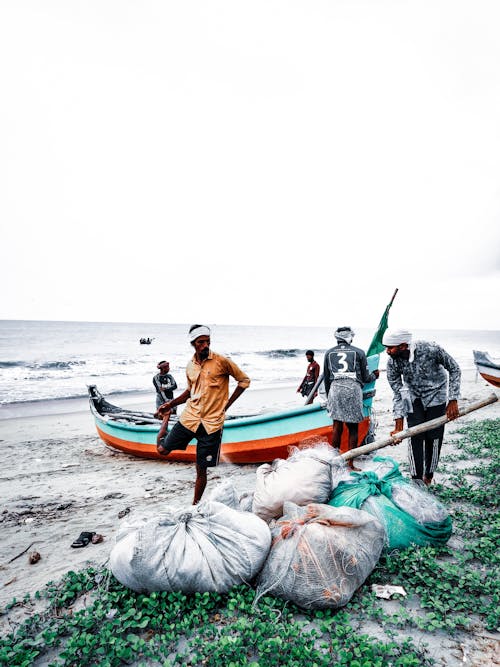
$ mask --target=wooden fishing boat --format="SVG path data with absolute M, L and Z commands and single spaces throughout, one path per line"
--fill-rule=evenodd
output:
M 481 351 L 473 350 L 474 360 L 477 370 L 484 379 L 495 387 L 500 387 L 500 360 L 495 360 L 491 358 L 487 352 Z
M 237 418 L 227 419 L 224 425 L 221 452 L 221 461 L 244 464 L 270 462 L 277 458 L 287 458 L 290 447 L 299 445 L 309 439 L 318 437 L 331 443 L 332 435 L 332 423 L 327 411 L 318 404 L 312 404 L 284 411 Z M 88 389 L 90 406 L 99 436 L 110 447 L 135 456 L 170 461 L 192 462 L 196 460 L 196 446 L 194 442 L 189 444 L 185 451 L 173 451 L 168 458 L 160 457 L 156 448 L 156 442 L 161 423 L 150 413 L 122 409 L 108 402 L 100 393 L 95 385 L 90 385 Z M 370 420 L 368 416 L 359 424 L 359 443 L 364 442 L 369 430 Z M 341 451 L 347 451 L 347 432 L 342 435 Z M 175 423 L 174 418 L 170 418 L 169 429 Z M 371 396 L 367 400 L 371 403 Z

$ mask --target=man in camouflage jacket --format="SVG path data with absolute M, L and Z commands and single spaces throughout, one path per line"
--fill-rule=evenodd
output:
M 402 430 L 406 416 L 408 428 L 446 414 L 449 420 L 459 417 L 457 400 L 460 394 L 460 385 L 461 373 L 459 365 L 445 350 L 435 343 L 423 341 L 412 342 L 412 334 L 405 330 L 393 331 L 387 330 L 382 341 L 390 358 L 387 364 L 387 379 L 393 391 L 393 406 L 395 421 L 395 428 L 391 436 Z M 431 484 L 433 476 L 438 464 L 444 435 L 444 425 L 414 437 L 412 436 L 408 450 L 410 471 L 413 479 L 422 480 L 427 486 Z

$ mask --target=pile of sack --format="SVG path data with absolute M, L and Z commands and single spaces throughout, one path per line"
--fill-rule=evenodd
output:
M 227 592 L 231 587 L 243 583 L 256 586 L 257 598 L 268 593 L 291 601 L 304 608 L 335 608 L 345 605 L 374 569 L 384 549 L 404 548 L 412 544 L 443 544 L 451 535 L 451 519 L 443 506 L 428 493 L 403 478 L 395 461 L 377 456 L 361 473 L 349 473 L 342 458 L 326 442 L 304 449 L 295 449 L 287 460 L 278 459 L 257 469 L 254 492 L 240 496 L 229 481 L 220 485 L 205 500 L 187 510 L 171 512 L 137 525 L 128 525 L 119 533 L 110 557 L 110 569 L 121 583 L 136 591 Z

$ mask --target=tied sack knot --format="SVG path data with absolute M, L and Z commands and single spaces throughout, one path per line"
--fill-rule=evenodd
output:
M 373 496 L 384 495 L 390 499 L 392 498 L 392 483 L 385 479 L 381 479 L 372 471 L 365 471 L 367 472 L 355 473 L 356 472 L 351 473 L 352 478 L 355 476 L 358 483 L 363 484 L 367 486 L 368 495 Z

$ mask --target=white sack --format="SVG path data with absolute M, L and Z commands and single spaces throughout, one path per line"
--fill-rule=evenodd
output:
M 339 465 L 345 466 L 345 462 L 339 457 L 335 449 L 324 442 L 314 447 L 303 449 L 296 449 L 288 459 L 277 459 L 271 464 L 263 464 L 256 470 L 256 486 L 254 494 L 252 508 L 253 512 L 266 521 L 282 516 L 284 502 L 289 501 L 301 506 L 312 502 L 321 503 L 327 502 L 331 496 L 332 486 L 332 467 Z
M 214 500 L 208 500 L 186 511 L 171 513 L 149 521 L 138 527 L 131 526 L 120 533 L 110 555 L 110 568 L 114 576 L 125 586 L 139 592 L 166 591 L 180 591 L 187 593 L 211 591 L 223 593 L 235 585 L 250 582 L 260 570 L 270 548 L 271 538 L 270 531 L 266 523 L 252 513 L 239 511 Z

